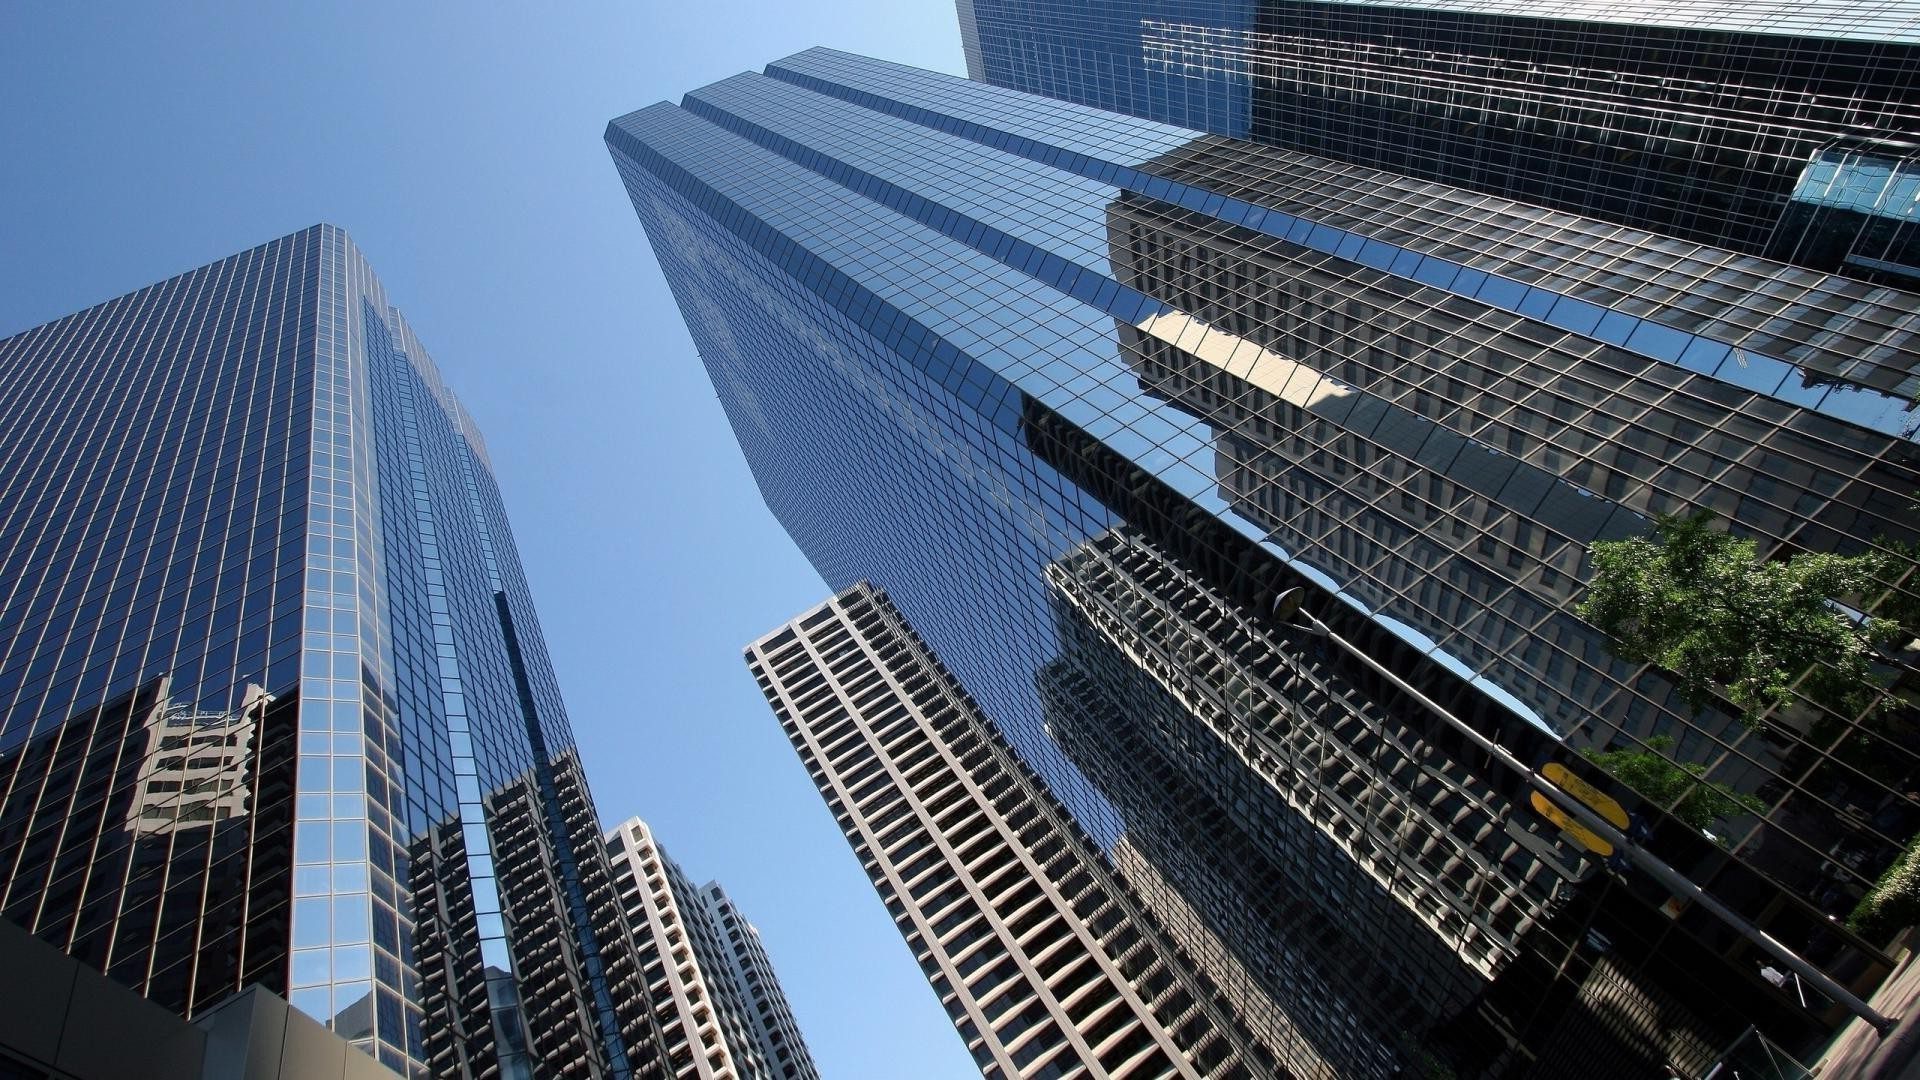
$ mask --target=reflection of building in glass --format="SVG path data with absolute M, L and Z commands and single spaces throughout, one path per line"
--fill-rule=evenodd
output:
M 187 706 L 173 706 L 157 712 L 148 720 L 146 753 L 141 764 L 134 804 L 129 813 L 129 827 L 144 834 L 168 832 L 185 825 L 227 820 L 250 813 L 249 763 L 254 751 L 258 712 L 274 700 L 256 685 L 246 687 L 240 707 L 234 712 L 196 712 Z
M 863 584 L 850 589 L 748 647 L 748 664 L 983 1072 L 1011 1077 L 1114 1076 L 1244 1077 L 1269 1075 L 1273 1059 L 1114 876 L 1091 842 L 979 713 L 882 594 Z
M 1346 1075 L 1386 1068 L 1379 1023 L 1345 1002 L 1387 1002 L 1392 1031 L 1421 1031 L 1463 1007 L 1515 955 L 1521 937 L 1550 912 L 1581 856 L 1556 842 L 1547 824 L 1509 816 L 1505 796 L 1430 740 L 1429 723 L 1369 700 L 1324 664 L 1282 646 L 1267 627 L 1236 609 L 1140 539 L 1117 531 L 1085 545 L 1048 570 L 1059 599 L 1064 659 L 1041 674 L 1052 734 L 1126 819 L 1133 843 L 1179 869 L 1177 879 L 1218 921 L 1214 929 L 1265 975 L 1274 1001 L 1316 1003 L 1296 1021 Z M 1142 794 L 1150 775 L 1157 794 Z
M 1257 978 L 1283 978 L 1271 991 L 1279 1001 L 1336 999 L 1293 991 L 1285 979 L 1313 978 L 1314 950 L 1288 940 L 1289 930 L 1321 945 L 1357 935 L 1359 946 L 1317 957 L 1333 981 L 1361 982 L 1355 1005 L 1378 1013 L 1382 999 L 1367 983 L 1404 979 L 1411 968 L 1457 986 L 1468 973 L 1441 960 L 1458 936 L 1421 907 L 1461 908 L 1476 875 L 1492 864 L 1531 883 L 1558 877 L 1536 917 L 1514 928 L 1491 965 L 1459 952 L 1486 982 L 1459 1015 L 1384 1014 L 1371 1026 L 1409 1032 L 1413 1055 L 1439 1054 L 1464 1075 L 1506 1075 L 1518 1059 L 1537 1058 L 1565 1077 L 1576 1059 L 1598 1079 L 1688 1061 L 1702 1067 L 1749 1023 L 1793 1040 L 1811 1018 L 1754 977 L 1768 960 L 1705 911 L 1667 902 L 1665 891 L 1643 880 L 1618 881 L 1572 854 L 1578 848 L 1529 809 L 1525 788 L 1403 690 L 1366 666 L 1265 614 L 1291 579 L 1260 559 L 1252 541 L 1219 519 L 1199 517 L 1168 488 L 1054 418 L 1035 411 L 1030 427 L 1037 450 L 1138 524 L 1088 542 L 1048 571 L 1088 608 L 1058 602 L 1064 655 L 1039 675 L 1052 733 L 1127 824 L 1127 836 L 1184 895 Z M 1816 910 L 1738 864 L 1694 830 L 1660 826 L 1646 843 L 1650 851 L 1740 901 L 1774 937 L 1802 943 L 1802 953 L 1858 987 L 1884 975 L 1886 961 L 1845 941 Z M 1426 660 L 1399 635 L 1337 605 L 1321 614 L 1389 671 L 1405 672 L 1422 693 L 1525 760 L 1579 762 L 1547 733 Z M 1327 897 L 1333 872 L 1343 873 L 1337 930 L 1300 898 Z M 1352 865 L 1284 811 L 1292 802 L 1360 864 Z M 1416 884 L 1381 897 L 1382 871 L 1405 859 Z M 1425 796 L 1430 816 L 1402 836 L 1407 801 L 1417 810 Z M 1497 900 L 1463 905 L 1479 916 L 1512 911 Z M 1651 823 L 1655 812 L 1618 788 L 1612 793 Z M 1331 1009 L 1303 1017 L 1301 1029 L 1340 1017 Z M 1397 909 L 1410 909 L 1440 940 L 1431 941 Z M 1411 780 L 1414 799 L 1391 796 Z
M 1920 734 L 1898 664 L 1880 667 L 1876 709 L 1804 701 L 1750 729 L 1718 709 L 1695 718 L 1660 671 L 1615 662 L 1573 615 L 1592 538 L 1643 533 L 1657 513 L 1709 508 L 1765 552 L 1886 550 L 1917 538 L 1909 506 L 1920 477 L 1907 404 L 1920 379 L 1920 296 L 1442 185 L 816 49 L 614 120 L 606 139 L 767 503 L 832 587 L 872 581 L 1102 848 L 1126 835 L 1278 1001 L 1288 985 L 1344 987 L 1297 1027 L 1317 1055 L 1367 1060 L 1367 1040 L 1332 1036 L 1347 1008 L 1372 1032 L 1402 1021 L 1356 982 L 1425 979 L 1435 1017 L 1425 1045 L 1379 1051 L 1500 1072 L 1547 1051 L 1654 1070 L 1673 1045 L 1691 1062 L 1754 1023 L 1780 1042 L 1812 1045 L 1842 1014 L 1773 987 L 1735 933 L 1646 881 L 1600 873 L 1556 890 L 1583 869 L 1528 805 L 1526 791 L 1420 703 L 1361 662 L 1316 656 L 1268 617 L 1283 590 L 1302 587 L 1309 612 L 1450 714 L 1530 762 L 1558 761 L 1606 786 L 1579 752 L 1673 736 L 1672 756 L 1765 799 L 1766 812 L 1714 824 L 1715 841 L 1619 794 L 1650 821 L 1652 849 L 1844 983 L 1870 989 L 1890 961 L 1834 923 L 1911 836 Z M 1372 964 L 1329 976 L 1284 938 L 1260 955 L 1236 946 L 1234 919 L 1257 930 L 1275 890 L 1322 862 L 1361 906 Z M 1046 733 L 1062 678 L 1076 674 L 1161 757 L 1167 836 Z M 1601 1024 L 1568 1002 L 1612 1000 L 1612 970 L 1631 984 L 1633 1024 Z M 1234 849 L 1183 841 L 1219 823 L 1272 869 L 1233 870 Z M 1301 940 L 1325 905 L 1288 893 Z M 1074 650 L 1105 654 L 1117 667 L 1076 673 Z M 1062 627 L 1063 602 L 1093 629 Z
M 592 1032 L 604 1022 L 618 1029 L 636 1072 L 654 1068 L 658 1032 L 649 1015 L 652 1005 L 643 980 L 612 865 L 607 857 L 577 752 L 570 749 L 551 759 L 551 771 L 535 770 L 487 794 L 483 799 L 503 912 L 511 912 L 509 964 L 490 953 L 488 912 L 478 909 L 487 994 L 497 1012 L 509 989 L 518 996 L 531 1037 L 556 1040 L 541 1048 L 537 1076 L 559 1071 L 556 1062 L 574 1061 L 577 1075 L 592 1076 Z M 572 925 L 591 927 L 591 937 L 576 946 Z
M 1501 312 L 1496 294 L 1459 295 L 1461 279 L 1414 267 L 1412 291 L 1386 267 L 1404 257 L 1342 239 L 1352 261 L 1129 192 L 1108 210 L 1116 276 L 1169 308 L 1118 330 L 1142 391 L 1204 422 L 1213 433 L 1218 496 L 1300 564 L 1338 583 L 1343 592 L 1476 674 L 1579 746 L 1679 734 L 1681 754 L 1712 763 L 1715 778 L 1774 795 L 1828 748 L 1833 723 L 1812 732 L 1805 717 L 1781 716 L 1767 740 L 1716 709 L 1698 713 L 1661 682 L 1610 657 L 1599 635 L 1573 614 L 1591 542 L 1645 532 L 1653 514 L 1710 508 L 1775 550 L 1859 549 L 1863 537 L 1912 537 L 1912 516 L 1892 498 L 1914 466 L 1911 443 L 1897 436 L 1847 431 L 1816 413 L 1845 414 L 1833 398 L 1807 397 L 1815 409 L 1773 425 L 1733 407 L 1713 380 L 1688 371 L 1685 355 L 1718 335 L 1747 342 L 1745 327 L 1801 319 L 1769 350 L 1802 358 L 1810 386 L 1857 360 L 1836 347 L 1855 316 L 1903 322 L 1903 316 L 1838 306 L 1837 297 L 1885 292 L 1828 278 L 1836 306 L 1810 317 L 1768 312 L 1768 292 L 1742 293 L 1723 285 L 1665 297 L 1665 323 L 1694 326 L 1675 368 L 1663 370 L 1629 354 L 1636 335 L 1579 344 L 1562 333 L 1564 300 Z M 1321 204 L 1390 227 L 1397 211 L 1425 223 L 1421 251 L 1473 244 L 1464 205 L 1388 180 L 1313 196 Z M 1850 902 L 1809 881 L 1836 839 L 1816 824 L 1759 854 L 1767 830 L 1750 834 L 1750 854 L 1836 911 Z M 1657 239 L 1634 253 L 1621 229 L 1584 270 L 1625 296 L 1624 273 L 1672 262 Z M 1258 153 L 1221 142 L 1163 158 L 1175 175 L 1203 174 L 1202 158 L 1243 162 L 1222 185 L 1248 195 Z M 1540 270 L 1564 255 L 1519 255 L 1512 241 L 1466 258 L 1459 275 Z M 1866 377 L 1888 387 L 1908 385 L 1911 372 L 1887 364 Z M 1815 783 L 1821 798 L 1845 797 L 1845 781 L 1830 773 Z M 1900 838 L 1862 839 L 1882 866 Z M 1527 215 L 1480 200 L 1479 220 L 1505 208 L 1517 226 Z M 1624 384 L 1647 409 L 1602 394 Z M 1300 178 L 1264 181 L 1301 199 Z M 1872 454 L 1855 458 L 1842 448 L 1863 438 Z M 1806 814 L 1793 800 L 1772 827 Z M 1904 800 L 1904 791 L 1888 787 L 1875 801 Z M 1572 296 L 1599 297 L 1598 288 L 1582 284 Z M 1736 354 L 1747 372 L 1763 361 Z
M 623 1045 L 592 920 L 591 891 L 611 892 L 593 813 L 571 757 L 571 736 L 480 436 L 347 236 L 320 225 L 0 341 L 0 582 L 0 913 L 165 1007 L 192 1017 L 256 982 L 404 1075 L 626 1076 L 651 1052 Z
M 681 867 L 666 853 L 644 821 L 632 817 L 605 835 L 614 881 L 633 940 L 632 949 L 660 1028 L 671 1074 L 684 1080 L 773 1080 L 784 1077 L 818 1077 L 772 968 L 750 925 L 741 920 L 716 883 L 696 889 Z M 754 960 L 746 967 L 739 959 L 742 928 L 753 937 Z
M 1142 853 L 1132 834 L 1124 835 L 1108 849 L 1107 855 L 1114 877 L 1136 896 L 1164 930 L 1170 946 L 1195 966 L 1198 977 L 1216 986 L 1226 1007 L 1279 1058 L 1290 1061 L 1289 1072 L 1307 1078 L 1328 1069 L 1324 1058 L 1307 1048 L 1304 1037 L 1291 1027 L 1291 1019 L 1204 918 L 1164 876 L 1158 866 Z
M 1054 664 L 1040 675 L 1050 717 L 1049 730 L 1124 818 L 1128 830 L 1111 849 L 1116 873 L 1134 889 L 1180 947 L 1218 988 L 1288 1074 L 1305 1077 L 1378 1076 L 1404 1065 L 1398 1045 L 1375 1026 L 1374 1010 L 1355 998 L 1349 975 L 1368 975 L 1355 956 L 1329 959 L 1330 954 L 1354 942 L 1344 917 L 1332 922 L 1281 873 L 1269 865 L 1251 839 L 1228 820 L 1208 793 L 1195 786 L 1089 683 L 1065 664 Z M 1391 993 L 1384 1001 L 1397 1029 L 1418 1028 L 1426 1012 L 1377 970 L 1374 985 L 1362 991 Z M 1281 911 L 1292 918 L 1285 924 L 1274 923 Z
M 1321 861 L 1343 876 L 1355 872 L 1392 896 L 1470 967 L 1490 976 L 1511 956 L 1517 937 L 1541 917 L 1565 882 L 1583 869 L 1580 851 L 1516 822 L 1520 837 L 1503 827 L 1505 795 L 1429 741 L 1426 721 L 1370 699 L 1317 656 L 1302 656 L 1298 644 L 1283 644 L 1272 627 L 1251 619 L 1138 536 L 1115 531 L 1070 554 L 1048 573 L 1060 597 L 1063 647 L 1068 658 L 1103 657 L 1100 666 L 1081 661 L 1078 672 L 1105 687 L 1112 702 L 1154 702 L 1161 707 L 1131 717 L 1164 746 L 1195 783 L 1228 805 L 1241 827 L 1303 861 L 1330 842 L 1341 853 Z M 1319 895 L 1331 913 L 1352 913 L 1356 903 L 1340 888 Z
M 291 868 L 289 796 L 294 766 L 294 701 L 256 699 L 243 720 L 221 712 L 212 721 L 197 721 L 170 696 L 171 680 L 161 676 L 37 733 L 0 756 L 0 771 L 16 793 L 0 805 L 0 867 L 5 867 L 3 916 L 173 1011 L 200 1013 L 251 983 L 282 984 L 287 961 L 286 884 Z M 154 752 L 169 731 L 221 731 L 219 747 L 201 745 L 202 765 L 172 764 Z M 191 794 L 149 786 L 190 772 L 208 789 Z M 233 747 L 224 745 L 227 732 L 241 737 Z M 180 813 L 189 801 L 206 812 Z M 234 786 L 222 796 L 218 784 L 224 779 Z M 266 909 L 249 912 L 250 898 Z
M 1298 560 L 1327 574 L 1366 607 L 1394 619 L 1501 688 L 1556 731 L 1586 737 L 1597 721 L 1652 714 L 1656 728 L 1671 729 L 1694 711 L 1679 701 L 1620 694 L 1627 667 L 1606 654 L 1602 638 L 1570 610 L 1582 587 L 1581 561 L 1590 543 L 1643 533 L 1647 514 L 1716 492 L 1695 482 L 1681 492 L 1642 482 L 1618 463 L 1639 455 L 1619 446 L 1602 469 L 1586 463 L 1561 474 L 1549 467 L 1562 453 L 1520 454 L 1544 423 L 1523 405 L 1489 404 L 1461 379 L 1470 363 L 1510 368 L 1548 351 L 1517 320 L 1450 342 L 1384 277 L 1308 265 L 1286 244 L 1208 227 L 1206 219 L 1123 196 L 1110 209 L 1112 252 L 1118 279 L 1175 307 L 1117 332 L 1143 391 L 1204 422 L 1214 434 L 1217 489 L 1230 506 Z M 1733 717 L 1717 714 L 1691 721 L 1722 741 L 1739 737 Z M 1444 420 L 1467 409 L 1487 414 L 1471 438 Z M 1411 378 L 1403 359 L 1454 373 L 1443 380 Z M 1457 303 L 1450 314 L 1473 314 Z
M 1063 656 L 1039 675 L 1051 733 L 1128 824 L 1114 862 L 1219 982 L 1270 1003 L 1268 1039 L 1333 1064 L 1331 1076 L 1394 1075 L 1444 1048 L 1455 1068 L 1506 1070 L 1488 1030 L 1511 1032 L 1530 1054 L 1592 1029 L 1581 1067 L 1594 1076 L 1632 1075 L 1673 1060 L 1703 1067 L 1743 1021 L 1686 1003 L 1739 991 L 1740 974 L 1721 965 L 1680 965 L 1702 948 L 1655 930 L 1668 959 L 1641 961 L 1611 977 L 1620 994 L 1660 1004 L 1640 1011 L 1570 1008 L 1558 994 L 1594 991 L 1585 969 L 1560 975 L 1574 987 L 1546 997 L 1518 991 L 1560 966 L 1577 942 L 1621 913 L 1590 910 L 1599 866 L 1545 820 L 1512 806 L 1509 783 L 1411 701 L 1391 699 L 1355 681 L 1350 666 L 1205 586 L 1192 571 L 1133 533 L 1116 530 L 1074 551 L 1048 572 L 1058 594 Z M 1563 1062 L 1555 1075 L 1579 1074 Z
M 1920 281 L 1920 123 L 1907 128 L 1900 140 L 1856 137 L 1833 140 L 1816 153 L 1800 173 L 1769 248 L 1769 254 L 1809 266 L 1836 266 L 1854 276 L 1886 280 L 1911 289 Z
M 1491 0 L 1130 0 L 1093 11 L 1057 0 L 965 0 L 959 7 L 970 75 L 995 84 L 1449 184 L 1813 267 L 1914 286 L 1920 282 L 1920 222 L 1912 186 L 1920 124 L 1920 6 L 1908 0 L 1872 7 L 1840 3 L 1631 2 L 1520 4 Z

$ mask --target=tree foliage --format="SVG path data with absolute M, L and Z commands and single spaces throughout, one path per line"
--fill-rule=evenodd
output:
M 1920 575 L 1903 582 L 1903 588 L 1888 588 L 1873 607 L 1874 613 L 1897 624 L 1905 636 L 1920 637 L 1920 592 Z M 1875 544 L 1889 552 L 1887 559 L 1889 580 L 1897 576 L 1897 571 L 1910 570 L 1920 562 L 1920 544 L 1913 541 L 1895 541 L 1883 535 L 1875 537 Z
M 1677 764 L 1664 755 L 1674 746 L 1672 738 L 1658 735 L 1646 741 L 1647 750 L 1583 751 L 1587 758 L 1648 800 L 1670 808 L 1674 816 L 1694 829 L 1703 829 L 1717 818 L 1731 818 L 1744 813 L 1762 813 L 1766 808 L 1765 802 L 1754 795 L 1737 792 L 1722 782 L 1704 780 L 1706 765 L 1695 763 Z
M 1610 651 L 1624 660 L 1655 664 L 1675 674 L 1682 697 L 1697 710 L 1724 695 L 1751 724 L 1770 708 L 1789 704 L 1794 683 L 1805 676 L 1800 688 L 1810 699 L 1837 710 L 1856 709 L 1870 699 L 1873 649 L 1898 635 L 1894 622 L 1876 617 L 1857 621 L 1830 601 L 1876 590 L 1876 577 L 1887 571 L 1880 556 L 1802 553 L 1785 560 L 1758 561 L 1755 544 L 1711 527 L 1712 514 L 1660 517 L 1653 536 L 1593 544 L 1594 575 L 1577 613 L 1607 635 Z
M 1862 898 L 1847 920 L 1848 928 L 1869 938 L 1883 941 L 1902 928 L 1920 922 L 1920 849 L 1920 840 L 1915 840 Z

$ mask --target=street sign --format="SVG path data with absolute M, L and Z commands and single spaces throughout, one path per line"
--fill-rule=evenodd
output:
M 1575 797 L 1617 828 L 1624 831 L 1630 827 L 1629 816 L 1622 805 L 1575 774 L 1564 765 L 1554 762 L 1545 765 L 1541 771 L 1545 778 Z
M 1531 806 L 1539 813 L 1561 829 L 1566 835 L 1590 851 L 1604 858 L 1613 854 L 1614 846 L 1580 823 L 1541 792 L 1535 790 L 1531 795 Z
M 1543 777 L 1591 809 L 1602 818 L 1621 830 L 1630 828 L 1629 816 L 1622 805 L 1571 771 L 1566 765 L 1551 761 L 1540 770 Z M 1574 841 L 1603 858 L 1613 855 L 1615 850 L 1613 845 L 1582 824 L 1541 792 L 1536 791 L 1531 794 L 1530 803 L 1536 811 L 1556 825 Z

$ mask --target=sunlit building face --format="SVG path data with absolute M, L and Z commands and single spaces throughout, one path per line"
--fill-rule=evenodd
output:
M 1576 612 L 1593 541 L 1644 534 L 1658 514 L 1710 508 L 1770 554 L 1912 541 L 1911 493 L 1920 483 L 1907 406 L 1920 324 L 1915 294 L 1425 178 L 816 49 L 614 120 L 606 140 L 767 503 L 833 588 L 877 587 L 1096 842 L 1164 891 L 1157 906 L 1231 948 L 1209 967 L 1289 1010 L 1269 1031 L 1278 1059 L 1357 1076 L 1441 1060 L 1467 1075 L 1556 1049 L 1606 1076 L 1682 1059 L 1704 1066 L 1755 1019 L 1782 1042 L 1815 1043 L 1831 1021 L 1777 992 L 1713 917 L 1617 883 L 1597 856 L 1530 808 L 1519 780 L 1433 718 L 1443 708 L 1523 758 L 1587 771 L 1652 820 L 1667 820 L 1583 761 L 1581 749 L 1654 747 L 1767 805 L 1764 813 L 1654 832 L 1659 850 L 1829 966 L 1883 973 L 1886 957 L 1831 927 L 1904 845 L 1909 805 L 1895 761 L 1919 762 L 1890 727 L 1802 702 L 1759 728 L 1685 704 L 1662 672 L 1617 660 Z M 1297 586 L 1316 615 L 1419 696 L 1273 617 L 1275 598 Z M 1882 665 L 1881 708 L 1898 708 L 1894 666 Z M 1859 868 L 1828 858 L 1836 843 L 1861 853 Z
M 479 434 L 345 233 L 319 225 L 0 342 L 0 712 L 0 914 L 170 1009 L 191 1016 L 258 982 L 402 1074 L 609 1075 L 640 1067 L 651 1050 L 624 1046 L 614 1003 L 645 1012 L 644 995 L 609 983 L 623 936 L 568 725 Z

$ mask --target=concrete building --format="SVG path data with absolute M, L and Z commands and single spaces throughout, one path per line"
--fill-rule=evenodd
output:
M 819 1075 L 756 927 L 747 920 L 719 883 L 710 881 L 698 891 L 710 922 L 724 939 L 723 945 L 736 982 L 743 988 L 751 1006 L 750 1026 L 771 1073 L 785 1080 L 819 1080 Z
M 696 888 L 679 864 L 669 857 L 645 822 L 635 816 L 606 833 L 605 841 L 614 870 L 614 882 L 632 942 L 631 949 L 653 1005 L 652 1020 L 660 1029 L 669 1070 L 679 1080 L 781 1080 L 819 1077 L 759 937 L 715 882 Z M 630 1039 L 646 1034 L 637 1025 Z
M 1270 1076 L 1273 1062 L 1214 986 L 1187 963 L 1139 901 L 1113 876 L 1101 852 L 978 711 L 881 592 L 858 584 L 749 646 L 747 663 L 985 1076 L 1012 1078 L 1175 1076 L 1191 1079 Z

